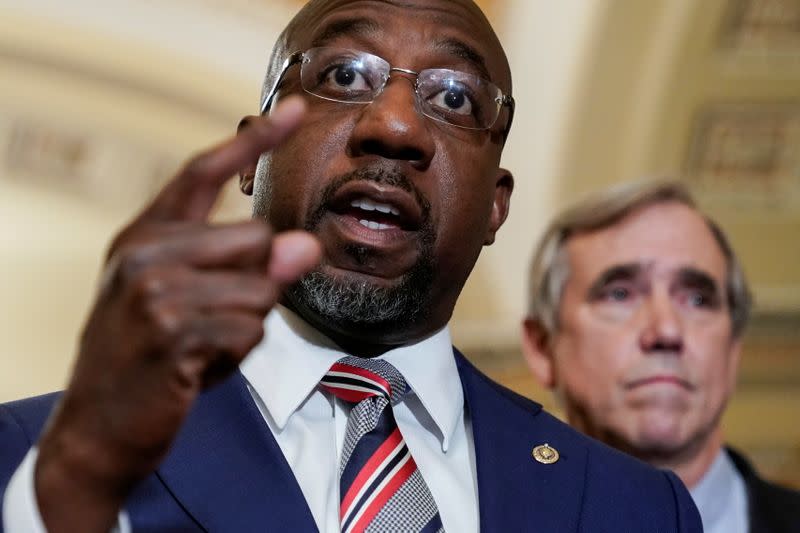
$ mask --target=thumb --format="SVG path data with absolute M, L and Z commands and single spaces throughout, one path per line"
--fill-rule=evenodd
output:
M 319 263 L 322 257 L 322 247 L 317 238 L 304 231 L 289 231 L 274 236 L 268 267 L 268 277 L 277 283 L 288 284 L 295 282 Z

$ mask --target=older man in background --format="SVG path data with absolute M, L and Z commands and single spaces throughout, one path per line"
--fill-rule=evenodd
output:
M 677 183 L 641 183 L 612 188 L 564 211 L 550 226 L 536 249 L 530 275 L 530 303 L 522 334 L 525 357 L 538 382 L 555 391 L 570 424 L 589 435 L 656 466 L 673 470 L 687 485 L 701 513 L 705 531 L 711 533 L 800 532 L 800 494 L 763 481 L 743 457 L 725 445 L 720 420 L 736 383 L 743 332 L 750 316 L 751 296 L 740 264 L 720 226 L 699 211 L 687 190 Z

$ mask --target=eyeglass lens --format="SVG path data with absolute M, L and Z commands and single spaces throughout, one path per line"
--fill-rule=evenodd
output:
M 377 56 L 363 52 L 336 48 L 322 47 L 308 50 L 304 55 L 301 70 L 301 82 L 304 90 L 319 97 L 333 101 L 351 103 L 370 103 L 381 93 L 391 74 L 391 67 L 388 62 Z M 447 69 L 426 69 L 418 73 L 415 86 L 421 110 L 428 117 L 464 128 L 483 129 L 490 127 L 496 121 L 501 105 L 501 92 L 495 85 L 475 75 Z

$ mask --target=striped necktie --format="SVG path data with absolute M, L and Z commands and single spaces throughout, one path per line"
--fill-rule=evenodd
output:
M 380 532 L 425 533 L 444 532 L 437 506 L 397 426 L 391 406 L 397 404 L 406 392 L 407 386 L 404 378 L 389 362 L 379 360 L 345 357 L 334 364 L 320 383 L 322 387 L 341 399 L 353 404 L 348 420 L 339 471 L 340 481 L 340 521 L 342 533 Z

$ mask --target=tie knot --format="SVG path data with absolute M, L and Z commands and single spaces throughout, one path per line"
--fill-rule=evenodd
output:
M 343 400 L 352 403 L 357 403 L 367 398 L 376 397 L 383 397 L 393 405 L 399 402 L 406 391 L 407 385 L 401 373 L 392 365 L 384 360 L 376 359 L 366 359 L 352 356 L 348 356 L 336 362 L 320 382 L 321 386 Z

